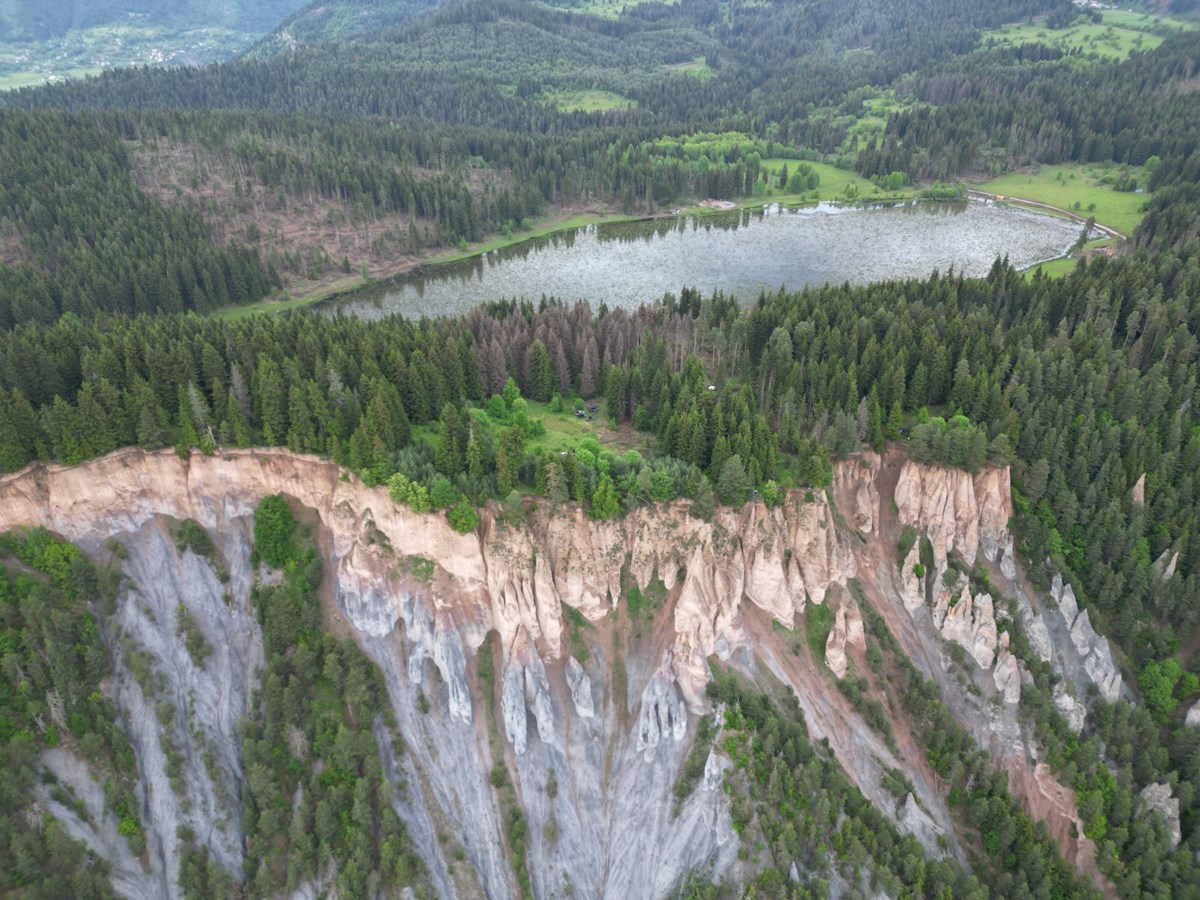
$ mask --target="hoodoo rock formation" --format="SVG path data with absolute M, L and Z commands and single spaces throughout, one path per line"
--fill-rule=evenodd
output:
M 249 711 L 263 648 L 248 594 L 262 572 L 251 565 L 251 522 L 258 502 L 278 493 L 313 524 L 326 562 L 325 621 L 356 641 L 381 670 L 407 752 L 387 764 L 406 801 L 396 804 L 440 894 L 508 897 L 518 892 L 503 849 L 501 811 L 488 780 L 496 765 L 508 766 L 529 825 L 529 869 L 535 896 L 639 897 L 662 897 L 700 865 L 717 878 L 743 869 L 727 793 L 716 789 L 732 768 L 717 746 L 708 754 L 701 786 L 673 811 L 672 791 L 702 715 L 713 711 L 706 693 L 714 662 L 791 687 L 813 740 L 825 739 L 855 786 L 932 855 L 966 856 L 938 783 L 919 754 L 900 753 L 872 731 L 833 682 L 865 673 L 870 638 L 860 603 L 871 603 L 978 741 L 1015 766 L 1027 757 L 1016 715 L 1023 671 L 1009 647 L 1008 626 L 1022 628 L 1034 652 L 1076 680 L 1076 691 L 1054 696 L 1074 726 L 1082 726 L 1086 677 L 1111 698 L 1123 689 L 1118 668 L 1069 588 L 1056 581 L 1052 596 L 1070 639 L 1053 645 L 1041 604 L 1014 583 L 1008 472 L 992 468 L 977 475 L 913 463 L 896 451 L 838 463 L 830 492 L 794 492 L 776 509 L 753 503 L 705 521 L 689 516 L 686 503 L 636 509 L 617 521 L 593 522 L 575 508 L 533 510 L 516 526 L 486 515 L 476 533 L 457 535 L 440 515 L 415 515 L 327 461 L 277 450 L 228 451 L 209 456 L 124 450 L 80 467 L 36 467 L 0 479 L 0 530 L 42 525 L 99 557 L 122 545 L 127 583 L 115 614 L 124 635 L 164 665 L 170 693 L 196 727 L 179 726 L 188 795 L 183 803 L 164 781 L 153 715 L 123 664 L 110 688 L 138 754 L 144 820 L 153 838 L 148 865 L 121 854 L 112 821 L 48 804 L 69 830 L 112 863 L 115 885 L 129 897 L 177 895 L 176 828 L 189 824 L 221 866 L 240 871 L 238 720 Z M 212 536 L 229 570 L 224 585 L 204 560 L 170 542 L 164 523 L 194 519 Z M 198 669 L 175 640 L 174 609 L 186 608 L 218 654 L 217 664 Z M 973 590 L 968 574 L 978 561 L 1018 603 L 1011 621 L 987 591 Z M 927 542 L 935 565 L 924 573 L 918 541 L 896 571 L 896 533 L 906 525 Z M 948 675 L 942 647 L 961 645 L 978 698 Z M 56 750 L 45 761 L 60 779 L 86 782 L 86 766 Z M 821 656 L 802 639 L 823 604 L 830 621 Z M 489 640 L 496 651 L 495 691 L 479 678 L 480 650 Z M 448 829 L 460 836 L 465 865 L 455 866 L 434 836 Z M 886 771 L 903 772 L 912 789 L 899 804 L 883 783 Z M 636 615 L 622 602 L 630 583 L 653 596 Z M 214 765 L 199 764 L 209 746 L 217 748 Z M 486 737 L 492 721 L 503 739 L 496 745 Z M 551 799 L 543 788 L 551 779 L 562 786 Z M 1169 812 L 1156 794 L 1146 804 Z

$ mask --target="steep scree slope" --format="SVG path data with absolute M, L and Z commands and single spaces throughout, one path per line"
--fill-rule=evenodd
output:
M 593 522 L 577 510 L 533 511 L 519 527 L 485 518 L 477 534 L 456 535 L 441 516 L 416 516 L 326 461 L 275 450 L 231 451 L 208 457 L 125 450 L 77 468 L 37 467 L 0 479 L 0 530 L 41 525 L 122 568 L 128 580 L 107 627 L 123 641 L 110 691 L 137 752 L 143 820 L 150 838 L 145 861 L 130 855 L 80 759 L 48 750 L 43 763 L 87 801 L 92 816 L 49 802 L 71 833 L 111 862 L 117 892 L 138 897 L 179 896 L 176 828 L 188 824 L 215 861 L 236 877 L 241 870 L 239 719 L 250 714 L 263 641 L 248 599 L 254 579 L 273 576 L 252 566 L 252 517 L 261 498 L 278 493 L 315 520 L 326 561 L 325 623 L 354 640 L 381 669 L 407 753 L 383 760 L 397 791 L 397 807 L 438 895 L 508 897 L 522 891 L 508 858 L 501 801 L 488 777 L 499 764 L 507 769 L 526 821 L 531 888 L 535 896 L 661 897 L 697 871 L 716 879 L 753 875 L 756 854 L 742 853 L 732 817 L 729 760 L 715 747 L 697 787 L 677 805 L 673 790 L 709 702 L 704 691 L 714 665 L 733 668 L 759 684 L 781 684 L 795 693 L 812 741 L 825 740 L 855 786 L 931 856 L 968 857 L 947 802 L 896 708 L 894 742 L 873 731 L 836 686 L 835 677 L 866 673 L 862 601 L 881 614 L 919 670 L 936 681 L 957 718 L 1014 778 L 1014 790 L 1080 867 L 1094 875 L 1094 854 L 1070 803 L 1044 801 L 1070 795 L 1039 766 L 1016 715 L 1023 674 L 999 628 L 992 598 L 945 574 L 955 564 L 982 562 L 1020 606 L 1020 624 L 1064 676 L 1066 702 L 1080 708 L 1089 680 L 1111 695 L 1123 689 L 1106 642 L 1089 628 L 1053 618 L 1070 612 L 1056 583 L 1057 613 L 1048 613 L 1015 582 L 1007 470 L 970 473 L 913 464 L 898 451 L 839 462 L 829 494 L 795 492 L 781 508 L 721 509 L 711 523 L 691 518 L 683 504 L 636 510 L 618 521 Z M 169 539 L 168 526 L 183 519 L 201 523 L 216 544 L 226 572 Z M 923 578 L 914 573 L 923 540 L 896 566 L 896 544 L 905 525 L 927 542 L 934 566 Z M 215 653 L 197 665 L 177 635 L 183 609 Z M 808 647 L 797 635 L 814 627 L 809 605 L 826 605 L 830 624 L 824 644 Z M 156 674 L 151 697 L 129 669 L 130 647 Z M 900 802 L 886 785 L 887 770 L 902 772 L 913 788 Z M 182 776 L 167 778 L 164 745 L 182 757 Z M 163 699 L 175 704 L 176 718 L 166 725 L 154 712 Z M 622 599 L 633 583 L 645 592 L 636 611 Z

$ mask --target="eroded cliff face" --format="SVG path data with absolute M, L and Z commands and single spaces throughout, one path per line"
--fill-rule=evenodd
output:
M 396 806 L 442 895 L 508 897 L 517 891 L 504 846 L 500 807 L 487 777 L 497 763 L 507 764 L 528 822 L 529 866 L 536 896 L 660 897 L 697 869 L 717 878 L 745 875 L 722 781 L 726 760 L 714 752 L 699 786 L 674 813 L 672 789 L 695 734 L 697 717 L 711 711 L 705 692 L 713 657 L 756 678 L 777 678 L 795 691 L 813 740 L 826 738 L 855 785 L 932 855 L 962 855 L 945 801 L 918 754 L 895 752 L 863 723 L 831 681 L 865 669 L 863 615 L 848 582 L 857 577 L 918 664 L 937 680 L 980 740 L 1016 759 L 1027 753 L 1014 715 L 1022 678 L 990 597 L 943 579 L 952 559 L 990 561 L 1003 579 L 1013 570 L 1008 472 L 993 469 L 976 476 L 871 454 L 837 465 L 831 495 L 795 493 L 779 508 L 721 509 L 711 523 L 689 517 L 685 504 L 637 510 L 617 521 L 594 522 L 575 509 L 533 511 L 519 527 L 485 517 L 477 534 L 457 535 L 442 516 L 417 516 L 322 459 L 257 449 L 181 459 L 172 453 L 120 452 L 78 468 L 39 467 L 0 479 L 0 530 L 39 524 L 101 556 L 120 543 L 129 580 L 115 618 L 125 642 L 153 658 L 164 696 L 149 697 L 123 662 L 111 688 L 138 752 L 145 822 L 153 835 L 149 864 L 123 857 L 113 822 L 52 810 L 114 866 L 114 884 L 130 897 L 176 894 L 175 828 L 185 823 L 229 872 L 241 871 L 237 721 L 248 712 L 263 647 L 247 597 L 256 574 L 250 567 L 252 513 L 263 496 L 281 494 L 316 518 L 327 559 L 327 619 L 357 641 L 383 673 L 407 753 L 384 764 L 398 787 Z M 177 551 L 163 529 L 169 519 L 197 521 L 214 537 L 229 572 L 223 583 L 204 559 Z M 794 635 L 809 604 L 827 604 L 832 616 L 823 662 L 801 653 Z M 1074 617 L 1062 666 L 1081 679 L 1097 668 L 1097 637 Z M 986 691 L 979 705 L 947 675 L 944 642 L 962 644 Z M 188 610 L 219 656 L 198 667 L 175 636 L 178 604 Z M 896 568 L 894 532 L 906 524 L 930 540 L 936 570 L 917 577 L 918 547 Z M 901 804 L 882 786 L 886 769 L 904 771 L 915 789 Z M 479 651 L 487 639 L 497 648 L 495 682 L 478 678 Z M 630 582 L 655 598 L 636 616 L 620 600 Z M 167 745 L 183 756 L 182 781 L 170 784 L 163 755 Z M 79 760 L 47 758 L 49 767 L 83 784 Z M 455 834 L 468 865 L 453 865 L 438 834 Z M 154 708 L 166 697 L 180 710 L 174 724 L 160 726 Z M 1046 624 L 1027 598 L 1020 611 L 1027 632 Z M 493 759 L 492 727 L 502 736 L 503 759 Z

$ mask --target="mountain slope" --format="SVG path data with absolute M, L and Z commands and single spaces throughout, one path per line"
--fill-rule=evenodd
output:
M 262 0 L 255 2 L 220 0 L 89 0 L 59 0 L 51 4 L 29 0 L 0 0 L 0 24 L 6 40 L 40 40 L 63 37 L 70 31 L 120 23 L 143 18 L 150 24 L 162 27 L 195 27 L 201 25 L 250 30 L 263 30 L 272 27 L 298 7 L 298 0 Z
M 341 43 L 357 40 L 369 40 L 400 27 L 417 16 L 436 7 L 438 0 L 337 0 L 333 2 L 313 1 L 289 16 L 249 51 L 251 56 L 264 57 L 305 44 L 328 43 Z
M 391 884 L 426 884 L 439 895 L 660 897 L 690 884 L 795 877 L 810 885 L 879 882 L 890 892 L 910 883 L 912 859 L 925 858 L 925 883 L 1011 896 L 1030 875 L 997 869 L 982 885 L 965 872 L 969 848 L 1001 826 L 958 816 L 956 803 L 1014 803 L 989 772 L 1005 772 L 1017 796 L 995 852 L 1036 856 L 1061 895 L 1083 894 L 1070 869 L 1104 885 L 1067 788 L 1029 758 L 1037 752 L 1018 705 L 1028 652 L 1009 637 L 1054 634 L 1045 656 L 1069 695 L 1088 696 L 1092 656 L 1108 654 L 1104 638 L 1071 640 L 1057 623 L 1065 606 L 1029 593 L 1013 564 L 1007 470 L 977 475 L 909 463 L 898 452 L 839 463 L 831 497 L 795 495 L 779 510 L 750 505 L 703 523 L 675 505 L 641 510 L 615 522 L 590 522 L 577 512 L 529 514 L 522 525 L 486 520 L 477 534 L 455 535 L 441 518 L 415 516 L 323 461 L 279 451 L 235 451 L 212 457 L 122 451 L 79 468 L 36 468 L 0 479 L 0 528 L 47 526 L 123 571 L 123 587 L 102 620 L 116 676 L 106 684 L 137 757 L 139 812 L 149 851 L 141 860 L 126 850 L 101 796 L 89 800 L 86 766 L 71 747 L 45 750 L 42 761 L 91 813 L 46 795 L 43 809 L 110 864 L 117 889 L 128 896 L 185 895 L 203 858 L 209 879 L 251 873 L 255 895 L 328 889 L 353 875 L 349 852 L 328 841 L 336 869 L 306 869 L 296 836 L 337 797 L 296 791 L 283 821 L 257 813 L 272 785 L 259 774 L 255 734 L 286 750 L 294 772 L 333 764 L 320 730 L 269 734 L 281 623 L 271 611 L 298 571 L 271 572 L 262 498 L 285 494 L 300 524 L 286 539 L 319 548 L 325 577 L 288 617 L 352 641 L 324 671 L 328 680 L 371 660 L 385 699 L 373 726 L 376 759 L 359 778 L 382 778 L 399 823 L 391 831 L 412 859 Z M 771 768 L 771 758 L 788 759 L 822 784 L 807 815 L 817 831 L 797 833 L 775 793 L 791 775 Z M 907 557 L 898 569 L 896 539 L 907 527 L 931 569 L 919 584 Z M 932 743 L 955 735 L 959 770 L 942 769 Z M 790 736 L 760 770 L 746 749 L 778 738 Z M 864 857 L 843 845 L 869 832 L 887 839 Z M 1023 808 L 1046 822 L 1053 844 L 1020 823 Z M 1124 690 L 1110 672 L 1098 680 L 1114 701 Z M 260 856 L 290 826 L 293 846 Z M 996 579 L 990 595 L 979 588 L 980 571 Z M 907 684 L 941 698 L 916 702 Z M 174 725 L 158 735 L 166 702 Z M 181 542 L 179 522 L 201 526 Z M 824 841 L 834 829 L 841 834 L 835 854 Z M 1002 611 L 1009 592 L 1019 614 Z
M 0 0 L 0 88 L 30 85 L 119 66 L 174 64 L 196 65 L 231 58 L 300 7 L 303 0 L 103 0 L 99 2 L 64 0 L 48 3 L 31 0 Z

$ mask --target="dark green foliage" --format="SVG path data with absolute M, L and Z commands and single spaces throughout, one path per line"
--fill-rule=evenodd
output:
M 521 897 L 530 900 L 534 896 L 527 864 L 527 838 L 528 826 L 523 812 L 519 806 L 514 804 L 509 807 L 504 820 L 505 836 L 508 842 L 510 851 L 510 865 L 517 878 Z
M 180 847 L 179 886 L 187 900 L 207 900 L 211 898 L 232 898 L 238 896 L 235 886 L 228 874 L 210 855 L 207 849 L 195 843 L 195 834 L 189 826 L 180 826 L 177 835 Z
M 1123 699 L 1114 704 L 1093 698 L 1086 731 L 1079 737 L 1072 732 L 1054 702 L 1052 668 L 1034 654 L 1021 628 L 1010 629 L 1012 650 L 1032 674 L 1034 683 L 1022 686 L 1021 709 L 1032 723 L 1033 732 L 1051 768 L 1074 788 L 1085 833 L 1100 840 L 1109 851 L 1100 860 L 1101 870 L 1127 895 L 1170 893 L 1170 885 L 1194 881 L 1194 863 L 1182 846 L 1173 851 L 1165 827 L 1153 816 L 1140 814 L 1136 794 L 1147 785 L 1178 777 L 1174 791 L 1185 810 L 1194 805 L 1196 768 L 1181 763 L 1185 756 L 1168 747 L 1148 703 L 1135 706 Z M 1016 602 L 992 594 L 1009 609 L 1011 618 L 1016 619 Z M 1176 766 L 1176 775 L 1167 774 Z
M 727 459 L 721 468 L 717 488 L 723 502 L 736 507 L 745 502 L 751 483 L 739 455 L 735 454 Z
M 296 552 L 295 541 L 296 523 L 291 511 L 285 500 L 278 494 L 263 499 L 255 511 L 254 535 L 255 539 L 255 549 L 260 559 L 272 568 L 283 569 L 293 558 Z
M 188 549 L 198 556 L 207 560 L 222 582 L 229 578 L 225 562 L 208 533 L 200 524 L 191 519 L 180 522 L 171 529 L 177 550 L 181 553 Z
M 198 666 L 203 666 L 205 661 L 211 654 L 212 650 L 195 620 L 181 602 L 176 609 L 177 623 L 177 634 L 184 639 L 186 648 L 194 664 Z
M 848 677 L 836 681 L 841 692 L 872 729 L 878 733 L 893 752 L 898 752 L 894 737 L 891 720 L 882 703 L 877 699 L 866 696 L 869 686 L 867 679 L 862 677 L 855 679 Z
M 424 869 L 389 801 L 375 724 L 386 719 L 387 696 L 380 672 L 351 641 L 338 641 L 322 629 L 317 589 L 321 579 L 321 564 L 311 540 L 296 536 L 293 517 L 278 497 L 261 501 L 256 520 L 272 523 L 263 531 L 284 567 L 284 583 L 273 587 L 255 587 L 252 598 L 262 627 L 267 660 L 257 698 L 258 714 L 244 724 L 243 758 L 247 777 L 242 810 L 248 845 L 246 876 L 251 892 L 264 896 L 294 890 L 301 881 L 315 879 L 330 859 L 337 863 L 337 891 L 348 896 L 365 896 L 377 889 L 396 889 L 416 882 Z M 294 810 L 292 799 L 300 789 L 306 802 Z M 256 550 L 266 558 L 256 540 Z
M 228 439 L 247 426 L 256 440 L 290 429 L 287 406 L 272 402 L 302 383 L 314 398 L 317 444 L 344 462 L 369 462 L 373 473 L 418 462 L 421 483 L 437 474 L 394 424 L 428 423 L 457 388 L 452 366 L 432 367 L 427 360 L 475 359 L 479 380 L 462 379 L 462 392 L 477 399 L 505 364 L 486 347 L 521 347 L 530 321 L 563 343 L 636 346 L 612 359 L 631 374 L 627 388 L 661 433 L 659 448 L 674 457 L 670 489 L 663 477 L 658 496 L 691 496 L 696 515 L 711 516 L 711 485 L 691 468 L 712 470 L 715 455 L 739 456 L 757 485 L 784 473 L 781 461 L 794 452 L 800 484 L 830 478 L 825 449 L 814 435 L 833 411 L 855 410 L 874 390 L 885 408 L 898 402 L 911 416 L 927 402 L 944 403 L 953 391 L 974 426 L 930 425 L 939 434 L 1007 434 L 1041 499 L 1016 496 L 1015 527 L 1036 579 L 1045 579 L 1044 559 L 1063 569 L 1139 665 L 1169 656 L 1196 627 L 1197 606 L 1187 603 L 1200 561 L 1200 530 L 1191 528 L 1200 489 L 1187 474 L 1200 464 L 1199 403 L 1193 402 L 1196 362 L 1176 352 L 1194 338 L 1170 310 L 1194 302 L 1189 250 L 1182 247 L 1170 260 L 1133 259 L 1093 263 L 1066 281 L 1025 280 L 998 264 L 987 279 L 936 278 L 904 285 L 843 286 L 772 295 L 743 313 L 727 298 L 669 300 L 657 308 L 582 319 L 551 303 L 540 311 L 507 303 L 462 321 L 418 325 L 393 319 L 372 323 L 297 316 L 228 323 L 170 317 L 23 328 L 0 345 L 0 434 L 10 451 L 74 460 L 98 448 L 132 442 L 134 411 L 152 407 L 177 417 L 181 386 L 196 383 L 211 417 L 248 409 L 245 422 L 213 421 L 218 438 Z M 685 356 L 678 372 L 668 361 L 664 323 L 694 310 L 701 333 L 723 335 L 697 347 L 705 357 L 719 357 L 733 335 L 747 335 L 751 359 L 781 328 L 806 350 L 766 392 L 784 398 L 780 405 L 761 410 L 754 391 L 729 379 L 710 392 L 702 358 Z M 537 470 L 525 481 L 526 437 L 511 425 L 498 433 L 494 450 L 480 450 L 465 493 L 479 499 L 536 483 Z M 576 452 L 546 468 L 546 491 L 587 503 L 600 487 L 599 457 Z M 654 491 L 614 456 L 608 467 L 616 500 L 623 507 Z M 1077 297 L 1094 294 L 1118 327 L 1109 340 L 1092 335 Z M 1166 583 L 1153 577 L 1152 562 L 1167 549 L 1180 552 L 1176 576 Z M 1147 472 L 1147 515 L 1136 515 L 1127 498 L 1140 473 Z M 464 418 L 477 447 L 491 439 L 469 411 Z M 602 512 L 614 512 L 613 497 L 604 486 Z M 81 383 L 83 361 L 100 379 Z M 1133 299 L 1144 294 L 1153 299 L 1138 313 Z M 310 383 L 296 373 L 311 370 L 322 373 Z
M 902 567 L 906 558 L 917 540 L 918 536 L 916 530 L 910 525 L 906 525 L 903 529 L 897 547 L 896 558 L 898 567 Z
M 895 674 L 886 682 L 913 723 L 912 732 L 924 746 L 928 763 L 945 783 L 951 803 L 961 807 L 967 825 L 978 833 L 986 857 L 981 874 L 987 874 L 993 896 L 1091 897 L 1094 893 L 1062 858 L 1043 824 L 1033 821 L 1007 791 L 1007 776 L 993 769 L 990 758 L 957 721 L 941 699 L 937 686 L 924 678 L 901 649 L 884 620 L 868 602 L 859 601 L 869 639 L 880 647 Z M 852 591 L 861 596 L 861 587 L 851 581 Z
M 1174 695 L 1176 687 L 1183 673 L 1179 661 L 1173 657 L 1159 662 L 1151 662 L 1144 667 L 1139 678 L 1139 685 L 1146 703 L 1157 718 L 1164 722 L 1179 702 Z
M 621 506 L 612 480 L 606 473 L 602 473 L 599 478 L 597 486 L 592 495 L 589 513 L 592 518 L 602 520 L 614 518 L 621 513 Z
M 133 181 L 129 156 L 115 122 L 100 128 L 86 117 L 0 112 L 0 168 L 9 175 L 0 187 L 0 218 L 17 223 L 22 233 L 25 264 L 14 267 L 0 264 L 0 329 L 27 321 L 48 322 L 66 312 L 92 317 L 103 310 L 128 313 L 203 311 L 258 299 L 273 286 L 255 251 L 239 247 L 216 248 L 210 230 L 199 216 L 179 207 L 165 207 L 148 198 Z
M 1077 14 L 1056 0 L 928 3 L 857 0 L 739 4 L 641 4 L 611 22 L 510 0 L 451 3 L 412 29 L 385 35 L 378 28 L 414 4 L 323 4 L 296 21 L 297 41 L 372 27 L 371 41 L 253 57 L 213 69 L 114 73 L 92 81 L 4 95 L 0 105 L 66 110 L 0 113 L 0 253 L 0 327 L 16 326 L 0 342 L 0 468 L 9 472 L 40 458 L 75 463 L 125 445 L 194 447 L 276 445 L 329 455 L 377 485 L 398 474 L 396 495 L 416 511 L 457 503 L 542 493 L 553 507 L 574 500 L 604 519 L 643 503 L 689 498 L 693 515 L 713 517 L 715 484 L 733 503 L 771 484 L 820 490 L 832 482 L 830 459 L 908 436 L 912 458 L 971 469 L 1014 462 L 1014 528 L 1035 585 L 1061 570 L 1142 676 L 1148 708 L 1099 707 L 1097 733 L 1073 742 L 1039 719 L 1038 738 L 1078 792 L 1087 832 L 1101 839 L 1101 864 L 1124 894 L 1183 895 L 1191 888 L 1198 750 L 1184 732 L 1166 747 L 1157 728 L 1195 687 L 1172 661 L 1197 636 L 1200 565 L 1200 407 L 1196 347 L 1200 302 L 1196 223 L 1200 107 L 1194 81 L 1195 35 L 1182 34 L 1121 64 L 1092 66 L 1048 47 L 980 47 L 981 30 L 1052 11 L 1055 25 Z M 263 295 L 283 263 L 217 238 L 228 224 L 205 225 L 199 203 L 163 207 L 135 186 L 131 148 L 156 142 L 217 160 L 261 192 L 345 204 L 353 231 L 389 214 L 410 221 L 409 247 L 460 245 L 560 206 L 602 201 L 641 211 L 698 197 L 745 197 L 759 189 L 767 156 L 789 157 L 784 188 L 812 189 L 810 159 L 836 160 L 889 189 L 1029 163 L 1111 160 L 1147 169 L 1122 176 L 1118 187 L 1146 186 L 1147 215 L 1126 258 L 1089 263 L 1068 279 L 1021 278 L 1000 260 L 983 280 L 940 274 L 923 281 L 823 288 L 735 300 L 687 289 L 641 311 L 572 309 L 555 303 L 498 303 L 458 321 L 357 323 L 302 315 L 222 323 L 178 315 L 125 319 L 103 311 L 198 311 Z M 1045 845 L 927 693 L 906 681 L 902 691 L 924 718 L 931 762 L 946 778 L 996 868 L 995 890 L 1007 896 L 1071 892 Z M 602 415 L 637 428 L 658 453 L 647 464 L 589 447 L 531 458 L 537 427 L 520 395 L 540 400 L 574 391 L 606 401 Z M 1132 790 L 1152 778 L 1176 783 L 1184 809 L 1184 849 L 1174 854 L 1130 813 Z M 261 600 L 273 656 L 301 646 L 311 611 L 294 585 Z M 561 113 L 546 98 L 583 84 L 629 97 L 633 108 L 617 113 Z M 846 130 L 885 85 L 898 102 L 882 132 L 860 139 Z M 315 556 L 265 540 L 261 549 L 303 585 L 320 572 Z M 80 569 L 66 550 L 26 551 L 64 591 Z M 823 654 L 822 608 L 809 606 L 808 635 Z M 704 57 L 707 80 L 664 68 Z M 1175 576 L 1159 579 L 1153 561 L 1179 553 Z M 783 859 L 758 889 L 782 894 Z M 614 694 L 627 694 L 619 653 L 614 653 Z M 949 199 L 962 189 L 937 183 L 922 192 Z M 1131 503 L 1131 486 L 1145 473 L 1145 504 Z M 932 573 L 932 546 L 920 540 L 920 566 Z M 1029 689 L 1030 703 L 1050 704 L 1044 683 Z M 492 394 L 484 424 L 471 407 Z M 276 861 L 278 846 L 254 851 Z
M 436 572 L 436 563 L 432 560 L 422 556 L 408 555 L 401 560 L 403 571 L 420 581 L 427 583 L 431 582 Z
M 956 415 L 948 421 L 935 417 L 929 422 L 918 424 L 913 428 L 909 443 L 910 456 L 916 461 L 935 464 L 943 464 L 978 472 L 988 461 L 988 442 L 986 432 L 970 423 L 966 416 Z
M 434 508 L 443 509 L 449 509 L 453 507 L 462 499 L 460 493 L 446 477 L 435 478 L 429 493 L 429 500 Z
M 41 769 L 38 754 L 43 747 L 66 746 L 82 756 L 105 781 L 105 793 L 134 854 L 146 848 L 132 788 L 136 775 L 135 754 L 117 723 L 115 706 L 100 694 L 100 683 L 110 675 L 110 662 L 93 612 L 103 607 L 99 577 L 77 549 L 40 529 L 0 534 L 0 759 L 5 777 L 0 780 L 0 893 L 44 897 L 112 897 L 105 864 L 68 836 L 52 817 L 43 813 L 40 827 L 32 827 L 27 817 Z
M 747 688 L 736 676 L 723 674 L 708 684 L 707 693 L 713 702 L 726 704 L 717 742 L 748 782 L 746 791 L 733 790 L 733 827 L 745 838 L 760 833 L 766 849 L 766 869 L 754 883 L 768 896 L 789 896 L 783 890 L 793 861 L 812 896 L 825 896 L 822 879 L 829 877 L 831 865 L 854 882 L 862 873 L 888 896 L 988 896 L 980 882 L 953 862 L 928 860 L 914 837 L 900 835 L 893 824 L 851 784 L 826 745 L 810 745 L 803 716 L 794 698 L 785 699 L 783 708 L 770 697 Z
M 699 720 L 693 745 L 686 758 L 674 785 L 673 790 L 674 799 L 673 816 L 678 816 L 682 805 L 692 793 L 703 775 L 712 746 L 718 732 L 712 715 L 704 715 Z
M 467 499 L 463 498 L 455 507 L 448 512 L 448 516 L 451 527 L 460 534 L 466 534 L 474 532 L 479 524 L 479 518 L 475 508 Z
M 206 530 L 194 520 L 189 519 L 181 522 L 172 530 L 177 549 L 181 552 L 189 550 L 201 557 L 210 558 L 216 553 L 215 548 Z

